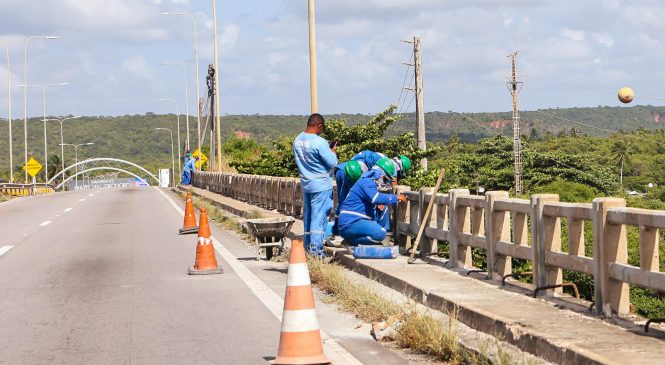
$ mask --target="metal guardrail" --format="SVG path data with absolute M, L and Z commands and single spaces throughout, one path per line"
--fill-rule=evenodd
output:
M 54 193 L 55 189 L 53 185 L 44 183 L 30 184 L 6 183 L 0 183 L 0 194 L 13 197 L 31 196 L 40 195 L 44 195 Z

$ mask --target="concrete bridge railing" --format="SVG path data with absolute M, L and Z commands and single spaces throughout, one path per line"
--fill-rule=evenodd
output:
M 4 183 L 0 183 L 0 194 L 11 196 L 29 196 L 50 194 L 55 192 L 53 185 L 42 183 L 30 184 Z
M 630 284 L 665 292 L 665 274 L 659 269 L 659 232 L 665 225 L 665 211 L 628 208 L 624 199 L 612 198 L 597 198 L 591 203 L 562 203 L 556 194 L 536 194 L 527 199 L 510 198 L 507 192 L 493 191 L 481 196 L 471 195 L 467 189 L 454 189 L 446 193 L 432 194 L 434 188 L 424 188 L 414 192 L 407 186 L 398 186 L 397 190 L 408 196 L 408 202 L 397 206 L 393 214 L 396 243 L 405 249 L 409 249 L 421 223 L 427 205 L 431 199 L 435 199 L 432 213 L 427 221 L 420 248 L 421 255 L 437 253 L 439 240 L 449 242 L 449 267 L 462 269 L 472 267 L 471 248 L 481 249 L 477 254 L 484 255 L 487 263 L 487 277 L 501 278 L 512 273 L 511 258 L 517 258 L 530 261 L 533 268 L 533 284 L 538 295 L 549 296 L 562 289 L 540 289 L 562 284 L 562 269 L 591 275 L 594 279 L 595 310 L 607 315 L 628 313 L 630 300 L 628 286 Z M 300 179 L 224 173 L 196 172 L 193 177 L 193 185 L 239 200 L 298 217 L 302 211 Z M 628 226 L 639 227 L 639 244 L 640 266 L 628 265 L 628 244 L 626 230 Z M 562 236 L 562 222 L 567 223 L 567 250 L 563 251 Z M 592 237 L 591 242 L 585 242 L 585 236 Z

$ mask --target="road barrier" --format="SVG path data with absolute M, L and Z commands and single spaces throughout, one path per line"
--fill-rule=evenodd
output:
M 53 185 L 44 183 L 30 184 L 4 183 L 0 183 L 0 194 L 15 197 L 42 195 L 50 194 L 55 192 Z
M 510 198 L 507 191 L 489 191 L 483 196 L 471 195 L 467 189 L 452 189 L 447 193 L 433 194 L 433 188 L 423 188 L 414 192 L 407 186 L 397 186 L 397 191 L 406 194 L 408 201 L 398 205 L 394 211 L 393 223 L 396 244 L 406 251 L 414 246 L 413 238 L 418 231 L 427 205 L 431 199 L 436 199 L 420 244 L 420 257 L 437 253 L 439 240 L 448 243 L 449 268 L 472 269 L 472 248 L 476 249 L 476 255 L 484 256 L 487 263 L 486 277 L 499 280 L 512 274 L 512 258 L 527 260 L 532 264 L 534 294 L 547 297 L 561 291 L 563 269 L 594 276 L 595 312 L 628 314 L 630 301 L 629 284 L 665 292 L 665 275 L 659 268 L 659 231 L 665 227 L 665 211 L 627 208 L 625 199 L 613 198 L 595 198 L 592 203 L 561 203 L 557 194 L 536 194 L 527 199 Z M 303 209 L 299 179 L 225 173 L 195 172 L 192 185 L 249 203 L 298 217 Z M 628 265 L 628 247 L 626 231 L 627 226 L 639 227 L 639 266 Z M 562 250 L 562 222 L 567 224 L 567 251 Z M 585 243 L 585 233 L 593 239 Z

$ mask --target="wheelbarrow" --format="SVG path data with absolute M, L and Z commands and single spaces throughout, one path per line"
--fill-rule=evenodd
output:
M 247 226 L 255 239 L 256 247 L 256 256 L 257 260 L 261 260 L 261 249 L 265 249 L 267 261 L 271 259 L 273 255 L 273 249 L 278 246 L 278 256 L 282 252 L 284 244 L 284 239 L 290 230 L 296 219 L 289 217 L 285 217 L 283 218 L 274 218 L 252 219 L 246 221 Z

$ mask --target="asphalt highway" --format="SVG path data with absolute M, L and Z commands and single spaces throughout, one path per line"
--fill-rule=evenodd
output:
M 194 263 L 196 235 L 176 235 L 183 221 L 177 206 L 182 203 L 167 192 L 152 188 L 131 188 L 59 193 L 41 197 L 21 198 L 0 205 L 0 364 L 265 364 L 276 356 L 279 340 L 282 299 L 285 282 L 284 272 L 265 263 L 254 262 L 252 252 L 236 237 L 214 226 L 219 262 L 226 272 L 221 275 L 189 276 L 186 269 Z M 359 364 L 373 362 L 392 364 L 404 363 L 400 358 L 353 329 L 354 318 L 322 304 L 318 310 L 322 329 L 331 333 L 325 342 L 325 353 L 338 364 Z

